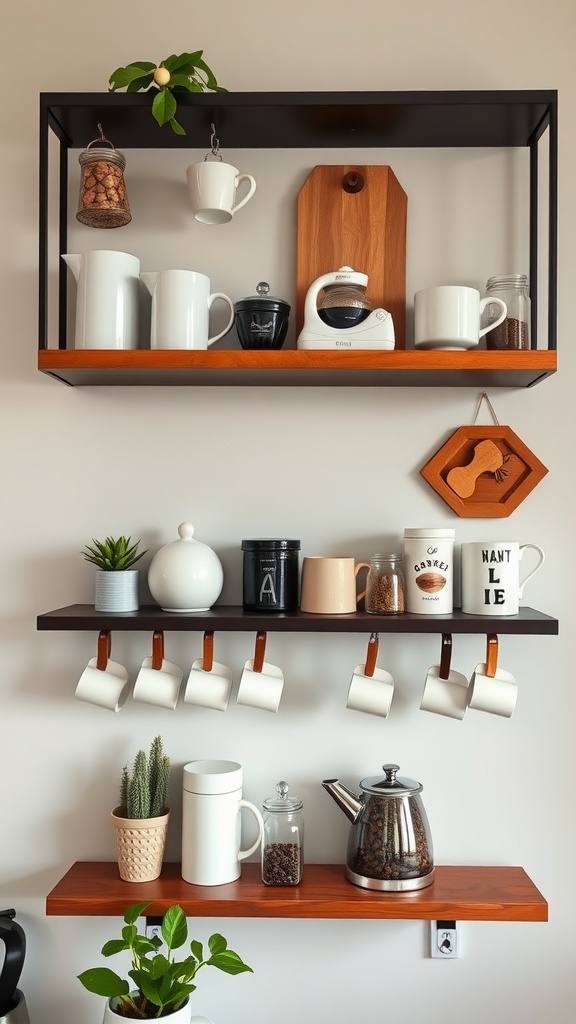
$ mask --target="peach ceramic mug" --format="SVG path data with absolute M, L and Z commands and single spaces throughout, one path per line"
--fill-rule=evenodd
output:
M 301 611 L 322 614 L 348 614 L 356 611 L 358 603 L 365 595 L 365 590 L 357 595 L 356 588 L 356 577 L 362 568 L 370 569 L 369 563 L 356 563 L 354 557 L 315 556 L 303 558 L 300 607 Z

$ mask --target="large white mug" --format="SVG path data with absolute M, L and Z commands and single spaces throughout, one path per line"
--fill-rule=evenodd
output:
M 128 253 L 104 250 L 93 250 L 82 253 L 63 254 L 62 258 L 70 268 L 77 283 L 76 319 L 75 328 L 75 347 L 90 349 L 136 349 L 138 342 L 138 307 L 140 262 L 138 258 Z
M 156 272 L 143 272 L 140 277 L 152 295 L 151 328 L 150 344 L 152 349 L 204 349 L 225 335 L 233 324 L 235 312 L 232 300 L 222 292 L 210 293 L 210 278 L 199 272 L 176 269 Z M 230 315 L 226 327 L 214 336 L 209 337 L 209 316 L 212 305 L 218 298 L 229 305 Z
M 463 543 L 461 547 L 462 611 L 469 614 L 482 615 L 513 615 L 518 613 L 524 587 L 544 563 L 545 555 L 541 547 L 533 543 L 521 544 L 514 542 L 497 542 L 499 541 Z M 538 559 L 536 565 L 521 580 L 520 575 L 521 561 L 527 549 L 536 550 Z
M 495 297 L 481 298 L 479 291 L 472 287 L 453 285 L 446 285 L 422 289 L 415 294 L 414 305 L 414 343 L 416 348 L 426 349 L 453 350 L 475 348 L 482 336 L 503 322 L 507 313 L 507 307 L 503 300 Z M 501 316 L 488 326 L 480 328 L 482 312 L 489 303 L 500 308 Z
M 263 821 L 259 810 L 251 803 L 242 799 L 242 766 L 236 762 L 223 760 L 197 760 L 184 765 L 183 773 L 182 878 L 189 883 L 208 886 L 225 884 L 238 878 L 241 873 L 241 862 L 256 850 L 260 844 L 263 832 Z M 258 838 L 247 849 L 241 850 L 241 811 L 244 807 L 255 816 L 258 827 Z
M 239 172 L 237 168 L 225 162 L 205 160 L 187 167 L 187 177 L 189 193 L 195 219 L 202 223 L 212 225 L 229 222 L 235 213 L 249 201 L 256 189 L 256 181 L 251 175 Z M 248 190 L 241 200 L 237 200 L 237 188 L 243 182 L 248 182 Z

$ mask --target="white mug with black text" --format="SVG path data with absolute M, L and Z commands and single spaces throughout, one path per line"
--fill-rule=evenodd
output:
M 521 544 L 514 542 L 490 542 L 462 543 L 461 550 L 462 597 L 462 611 L 469 614 L 484 615 L 513 615 L 518 613 L 524 587 L 544 563 L 545 555 L 541 547 L 533 543 Z M 537 553 L 537 561 L 534 565 L 534 558 L 530 561 L 531 569 L 521 579 L 521 563 L 526 552 L 531 549 Z

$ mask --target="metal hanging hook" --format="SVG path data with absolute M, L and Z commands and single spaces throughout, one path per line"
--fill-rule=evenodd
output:
M 211 123 L 211 133 L 210 140 L 212 157 L 213 156 L 221 161 L 222 159 L 219 148 L 219 140 L 216 135 L 216 131 L 214 123 Z

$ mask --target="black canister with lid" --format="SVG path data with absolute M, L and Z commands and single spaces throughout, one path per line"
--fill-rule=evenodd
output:
M 259 611 L 282 612 L 297 610 L 299 602 L 299 561 L 300 541 L 285 539 L 256 539 L 243 541 L 241 546 L 244 553 L 243 568 L 243 609 L 249 611 Z
M 240 300 L 235 303 L 235 315 L 237 332 L 242 349 L 280 349 L 286 337 L 291 307 L 289 303 L 278 297 L 269 295 L 269 284 L 263 281 L 256 286 L 257 294 Z

